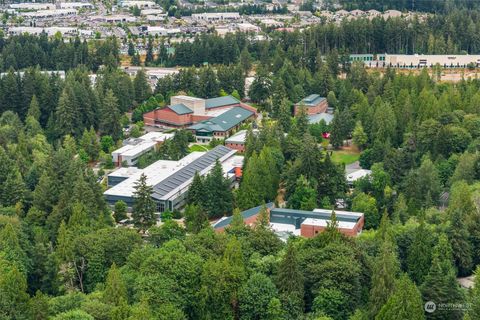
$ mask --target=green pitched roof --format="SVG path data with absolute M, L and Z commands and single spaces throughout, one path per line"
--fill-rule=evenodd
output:
M 168 108 L 175 112 L 176 113 L 180 115 L 192 113 L 194 112 L 189 108 L 183 104 L 181 103 L 179 104 L 177 104 L 168 106 Z
M 236 104 L 240 102 L 232 96 L 228 95 L 229 96 L 224 96 L 215 98 L 207 99 L 205 101 L 205 108 L 207 109 Z
M 197 131 L 218 131 L 227 131 L 244 121 L 253 115 L 253 112 L 244 108 L 240 107 L 235 107 L 231 109 L 214 118 L 202 121 L 189 127 L 189 129 Z

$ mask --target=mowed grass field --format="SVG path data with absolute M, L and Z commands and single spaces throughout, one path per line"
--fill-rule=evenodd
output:
M 204 145 L 194 144 L 189 147 L 189 152 L 193 152 L 197 151 L 204 152 L 210 150 L 210 147 L 208 145 Z
M 360 156 L 360 152 L 358 150 L 352 149 L 344 149 L 342 150 L 336 150 L 332 152 L 332 156 L 331 157 L 333 162 L 338 163 L 343 163 L 346 165 L 350 164 L 358 160 Z

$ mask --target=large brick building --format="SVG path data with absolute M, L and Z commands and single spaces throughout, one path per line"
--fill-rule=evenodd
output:
M 255 108 L 243 103 L 231 96 L 227 96 L 208 99 L 204 99 L 193 97 L 180 95 L 171 97 L 170 105 L 148 112 L 143 115 L 144 123 L 149 126 L 162 126 L 174 128 L 185 128 L 202 121 L 214 118 L 233 108 L 238 107 L 248 110 L 256 114 Z
M 332 210 L 326 209 L 316 209 L 310 211 L 282 208 L 275 208 L 272 202 L 266 205 L 269 212 L 270 223 L 270 227 L 280 238 L 285 238 L 291 235 L 295 235 L 310 238 L 315 236 L 325 230 L 331 222 Z M 353 212 L 334 210 L 337 222 L 337 229 L 346 236 L 356 236 L 362 231 L 364 224 L 364 214 L 359 212 Z M 245 224 L 250 225 L 254 224 L 262 207 L 262 205 L 242 212 Z M 231 222 L 232 218 L 228 217 L 221 219 L 212 225 L 217 232 L 222 232 Z
M 311 94 L 294 105 L 294 114 L 297 115 L 300 111 L 301 107 L 304 106 L 308 115 L 312 115 L 326 112 L 328 107 L 328 103 L 326 98 L 321 96 L 317 94 Z

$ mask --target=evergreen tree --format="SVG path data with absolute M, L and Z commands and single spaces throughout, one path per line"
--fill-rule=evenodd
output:
M 366 133 L 365 133 L 362 125 L 360 121 L 357 121 L 357 122 L 353 131 L 352 138 L 353 142 L 360 150 L 364 149 L 368 141 L 368 137 Z
M 477 266 L 475 273 L 475 277 L 474 284 L 470 292 L 469 298 L 470 306 L 466 314 L 471 320 L 480 318 L 480 266 Z
M 7 319 L 27 319 L 28 315 L 28 303 L 29 297 L 26 291 L 27 289 L 27 284 L 26 275 L 18 270 L 17 266 L 11 263 L 3 256 L 3 252 L 0 252 L 0 310 L 2 318 Z
M 290 208 L 311 211 L 317 207 L 317 194 L 316 189 L 312 188 L 309 181 L 301 174 L 297 180 L 294 193 L 288 198 L 288 205 Z
M 115 202 L 114 209 L 114 218 L 117 223 L 123 220 L 128 218 L 127 213 L 127 205 L 124 201 L 120 200 L 120 201 Z
M 55 124 L 59 134 L 63 136 L 69 134 L 77 137 L 80 128 L 77 127 L 78 121 L 77 119 L 80 118 L 77 108 L 75 107 L 73 99 L 69 96 L 66 90 L 64 90 L 61 95 L 59 99 L 58 104 L 55 115 Z
M 118 140 L 122 136 L 121 118 L 121 114 L 118 105 L 118 101 L 114 94 L 112 90 L 108 89 L 103 100 L 101 113 L 100 126 L 100 130 L 103 135 L 110 135 L 114 140 Z
M 108 272 L 105 284 L 105 289 L 103 295 L 105 303 L 110 304 L 114 306 L 119 306 L 123 303 L 127 301 L 127 290 L 119 269 L 114 262 Z
M 408 273 L 412 279 L 414 281 L 419 285 L 421 285 L 423 281 L 429 270 L 431 263 L 431 249 L 433 244 L 430 233 L 426 230 L 425 222 L 422 220 L 419 226 L 416 228 L 412 244 L 408 247 L 407 252 L 407 265 Z
M 194 203 L 186 206 L 184 214 L 185 218 L 185 224 L 187 231 L 193 233 L 197 233 L 208 225 L 208 218 L 201 206 Z
M 187 203 L 201 205 L 203 202 L 205 195 L 205 188 L 203 179 L 198 172 L 195 172 L 195 174 L 191 184 L 188 191 L 187 202 Z
M 150 86 L 147 80 L 147 77 L 144 70 L 142 69 L 137 72 L 137 73 L 133 81 L 134 95 L 134 100 L 135 100 L 137 104 L 139 104 L 146 100 L 152 95 L 152 91 Z
M 422 293 L 423 301 L 432 301 L 437 304 L 448 303 L 464 303 L 464 296 L 458 283 L 457 282 L 454 268 L 451 248 L 445 235 L 440 235 L 437 245 L 433 248 L 433 257 L 430 269 L 420 289 Z M 463 311 L 459 309 L 449 310 L 445 309 L 436 311 L 427 315 L 429 319 L 461 319 Z
M 375 318 L 377 320 L 401 320 L 405 319 L 420 320 L 425 319 L 423 307 L 424 302 L 422 300 L 420 292 L 413 282 L 409 279 L 407 275 L 403 274 L 397 281 L 395 285 L 395 290 L 391 296 Z
M 230 214 L 233 209 L 233 195 L 230 188 L 230 182 L 224 176 L 222 167 L 218 159 L 211 171 L 204 180 L 204 199 L 202 202 L 202 206 L 205 210 L 210 218 L 218 218 L 226 214 Z
M 135 184 L 134 198 L 134 202 L 132 216 L 135 227 L 139 228 L 141 231 L 145 231 L 150 227 L 155 224 L 156 220 L 155 216 L 156 206 L 155 202 L 152 198 L 153 188 L 147 184 L 146 177 L 143 173 Z
M 153 63 L 154 58 L 153 53 L 153 41 L 152 37 L 149 37 L 148 40 L 146 50 L 146 54 L 145 65 L 147 65 L 147 66 Z
M 284 98 L 281 102 L 281 103 L 278 110 L 278 117 L 277 115 L 280 124 L 284 132 L 289 132 L 289 131 L 291 127 L 291 103 L 288 99 Z
M 380 246 L 378 254 L 374 262 L 372 272 L 372 286 L 370 291 L 369 310 L 371 317 L 376 316 L 382 307 L 391 297 L 395 289 L 395 283 L 397 275 L 399 272 L 399 262 L 397 256 L 396 248 L 392 240 L 388 235 L 388 226 L 384 225 L 379 229 L 380 234 L 385 234 L 382 238 L 383 241 Z
M 41 114 L 41 113 L 38 100 L 36 96 L 37 95 L 33 95 L 31 99 L 30 105 L 27 113 L 27 117 L 31 116 L 32 117 L 36 120 L 39 121 Z
M 297 319 L 303 314 L 304 302 L 304 279 L 302 274 L 297 256 L 296 248 L 292 242 L 288 242 L 287 249 L 285 255 L 280 263 L 277 275 L 277 286 L 283 307 L 289 319 Z

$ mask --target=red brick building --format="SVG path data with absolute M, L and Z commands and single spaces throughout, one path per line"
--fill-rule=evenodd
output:
M 310 238 L 314 237 L 325 230 L 332 219 L 332 210 L 322 209 L 316 209 L 309 211 L 281 208 L 274 208 L 273 202 L 266 205 L 269 212 L 270 224 L 271 229 L 278 235 L 282 237 L 289 234 Z M 337 229 L 343 234 L 349 236 L 356 236 L 361 233 L 364 225 L 364 214 L 359 212 L 339 211 L 334 211 L 336 217 Z M 250 225 L 254 224 L 262 207 L 260 206 L 242 212 L 245 224 Z M 231 217 L 227 217 L 219 220 L 213 226 L 217 232 L 221 232 L 231 223 Z
M 159 108 L 152 111 L 148 112 L 143 115 L 144 123 L 149 126 L 162 126 L 176 128 L 185 128 L 199 122 L 213 118 L 222 113 L 222 109 L 226 111 L 235 107 L 240 107 L 253 112 L 256 114 L 256 109 L 248 105 L 243 103 L 231 96 L 227 96 L 208 99 L 204 99 L 186 96 L 173 96 L 171 99 L 171 104 L 163 108 Z
M 300 111 L 300 107 L 304 106 L 308 115 L 323 113 L 327 111 L 328 105 L 327 99 L 317 94 L 311 94 L 294 105 L 294 114 L 297 115 Z

